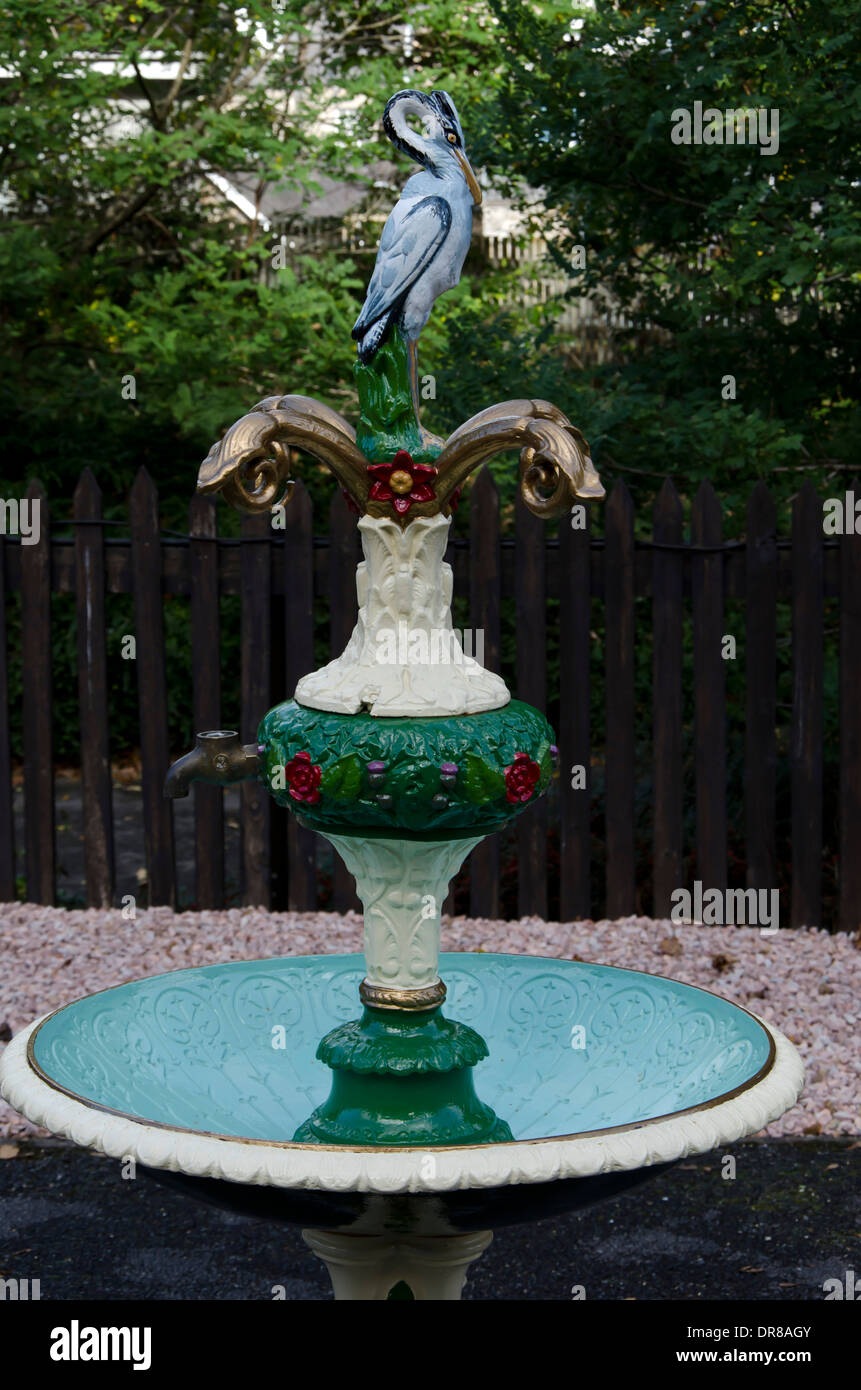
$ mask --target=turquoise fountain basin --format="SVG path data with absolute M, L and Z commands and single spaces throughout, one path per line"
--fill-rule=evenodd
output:
M 44 1021 L 30 1040 L 30 1060 L 44 1081 L 89 1105 L 161 1127 L 282 1144 L 327 1094 L 332 1074 L 314 1056 L 318 1040 L 336 1024 L 355 1017 L 363 957 L 322 955 L 220 964 L 185 970 L 125 984 L 67 1005 Z M 523 956 L 445 954 L 439 970 L 448 987 L 445 1016 L 472 1025 L 488 1043 L 491 1057 L 476 1070 L 481 1095 L 509 1125 L 516 1141 L 531 1141 L 636 1126 L 708 1105 L 742 1091 L 768 1070 L 775 1052 L 769 1031 L 752 1015 L 716 995 L 669 979 L 593 964 Z
M 759 1131 L 793 1104 L 804 1080 L 799 1053 L 779 1030 L 707 991 L 654 975 L 577 961 L 480 953 L 441 955 L 440 972 L 448 987 L 445 1015 L 474 1027 L 489 1045 L 490 1057 L 475 1068 L 478 1092 L 511 1127 L 512 1141 L 427 1148 L 292 1143 L 290 1135 L 328 1093 L 332 1073 L 314 1057 L 318 1041 L 334 1026 L 355 1017 L 365 958 L 357 954 L 292 957 L 204 966 L 132 982 L 74 1002 L 17 1034 L 0 1059 L 0 1091 L 10 1104 L 37 1124 L 116 1158 L 134 1158 L 148 1176 L 236 1212 L 348 1234 L 391 1231 L 434 1235 L 482 1230 L 570 1210 L 634 1186 L 688 1154 L 701 1153 Z

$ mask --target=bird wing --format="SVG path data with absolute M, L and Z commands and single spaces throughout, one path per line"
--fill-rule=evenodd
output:
M 359 337 L 377 320 L 397 304 L 436 254 L 447 236 L 451 223 L 451 207 L 442 196 L 430 195 L 405 210 L 403 202 L 398 203 L 388 218 L 381 237 L 376 262 L 362 310 L 353 330 L 353 337 Z

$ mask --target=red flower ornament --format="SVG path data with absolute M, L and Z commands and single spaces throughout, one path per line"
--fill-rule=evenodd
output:
M 285 766 L 285 778 L 290 797 L 297 801 L 312 804 L 318 802 L 320 798 L 319 787 L 321 779 L 321 766 L 312 764 L 310 753 L 306 751 L 300 751 Z
M 399 450 L 390 463 L 369 465 L 368 472 L 374 479 L 369 495 L 369 501 L 391 502 L 398 515 L 405 515 L 414 503 L 428 502 L 434 500 L 434 492 L 430 480 L 436 476 L 438 470 L 432 466 L 414 462 L 407 451 Z
M 505 780 L 507 800 L 511 803 L 524 803 L 530 799 L 540 776 L 540 767 L 524 752 L 516 752 L 513 764 L 505 769 Z

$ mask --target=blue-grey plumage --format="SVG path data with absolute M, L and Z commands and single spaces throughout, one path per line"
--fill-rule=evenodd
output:
M 361 362 L 370 362 L 396 323 L 408 346 L 414 403 L 418 415 L 415 345 L 438 296 L 458 283 L 471 238 L 473 205 L 481 202 L 481 192 L 465 154 L 462 129 L 453 101 L 445 92 L 424 93 L 408 90 L 395 94 L 386 105 L 383 127 L 394 144 L 424 167 L 407 181 L 400 199 L 385 224 L 364 305 L 353 329 Z M 407 123 L 410 116 L 421 120 L 424 131 L 420 134 Z

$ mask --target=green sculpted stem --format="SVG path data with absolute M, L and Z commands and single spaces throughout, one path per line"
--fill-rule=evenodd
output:
M 396 327 L 367 366 L 357 360 L 354 369 L 360 404 L 360 417 L 357 433 L 357 445 L 371 463 L 390 462 L 399 450 L 405 450 L 415 462 L 432 463 L 441 451 L 443 441 L 433 442 L 422 431 L 416 417 L 411 389 L 408 350 L 400 331 Z

